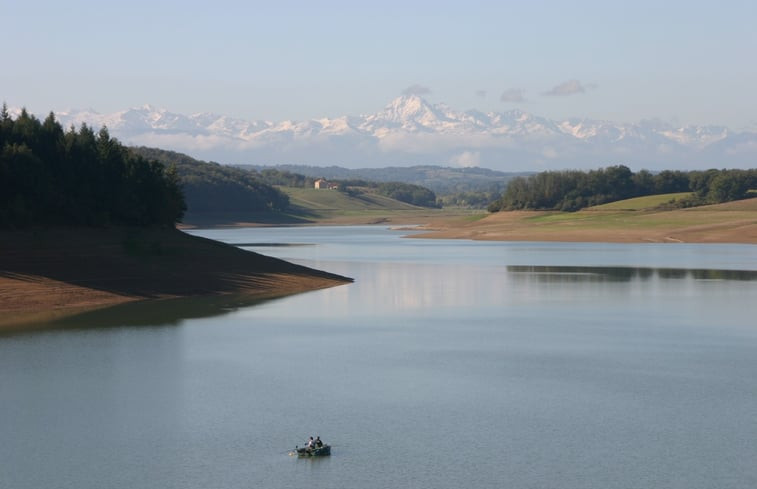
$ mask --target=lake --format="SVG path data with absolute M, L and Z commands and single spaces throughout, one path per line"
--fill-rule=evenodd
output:
M 312 486 L 334 488 L 682 488 L 757 488 L 757 246 L 748 245 L 539 243 L 404 239 L 408 233 L 379 226 L 192 230 L 196 234 L 356 279 L 355 283 L 255 304 L 237 296 L 124 305 L 59 322 L 57 329 L 0 336 L 0 488 L 287 488 Z M 333 445 L 331 458 L 298 459 L 286 453 L 312 435 Z

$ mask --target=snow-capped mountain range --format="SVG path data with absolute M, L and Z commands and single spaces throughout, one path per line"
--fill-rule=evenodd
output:
M 55 113 L 63 127 L 85 123 L 96 129 L 106 125 L 111 134 L 126 144 L 158 147 L 186 153 L 194 157 L 223 163 L 337 165 L 354 168 L 430 164 L 453 166 L 480 166 L 507 171 L 578 168 L 594 168 L 623 163 L 635 170 L 751 167 L 757 163 L 757 132 L 736 132 L 721 126 L 694 126 L 678 127 L 656 120 L 626 123 L 586 119 L 551 120 L 519 110 L 500 112 L 459 111 L 442 104 L 431 104 L 419 96 L 409 95 L 396 98 L 375 114 L 296 121 L 250 121 L 209 113 L 184 115 L 146 105 L 110 114 L 101 114 L 91 110 L 72 110 Z

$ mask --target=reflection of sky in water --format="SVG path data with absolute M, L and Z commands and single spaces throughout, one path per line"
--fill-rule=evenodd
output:
M 745 245 L 636 244 L 493 242 L 451 240 L 403 239 L 409 232 L 388 230 L 383 226 L 353 227 L 267 228 L 198 230 L 193 233 L 227 242 L 243 244 L 248 249 L 354 278 L 356 283 L 290 298 L 285 305 L 274 303 L 263 305 L 262 309 L 286 308 L 286 313 L 306 317 L 313 314 L 361 317 L 384 316 L 390 318 L 410 314 L 424 315 L 432 308 L 464 317 L 467 311 L 489 309 L 495 319 L 503 308 L 516 308 L 526 304 L 557 304 L 574 302 L 578 305 L 604 307 L 626 307 L 630 298 L 661 307 L 682 307 L 678 301 L 705 293 L 711 298 L 735 304 L 757 290 L 757 247 Z
M 254 247 L 258 251 L 355 278 L 354 283 L 255 304 L 228 296 L 127 305 L 80 316 L 70 322 L 80 329 L 0 337 L 0 399 L 1 458 L 10 471 L 0 471 L 0 487 L 186 487 L 300 487 L 317 483 L 326 487 L 417 487 L 502 487 L 552 487 L 589 489 L 668 487 L 673 476 L 681 487 L 752 487 L 755 476 L 754 372 L 757 366 L 755 246 L 630 245 L 466 242 L 399 239 L 400 233 L 369 227 L 207 231 L 231 243 L 312 243 L 307 246 Z M 320 435 L 338 446 L 331 459 L 313 463 L 290 459 L 285 453 L 309 434 Z M 454 457 L 428 453 L 441 436 L 456 442 Z M 363 449 L 368 438 L 375 450 Z
M 282 258 L 312 262 L 355 261 L 413 263 L 465 264 L 469 265 L 499 263 L 503 265 L 615 267 L 640 267 L 682 269 L 706 269 L 757 270 L 757 246 L 724 244 L 646 243 L 641 244 L 599 243 L 502 242 L 457 240 L 400 239 L 413 232 L 402 230 L 389 230 L 384 226 L 357 226 L 351 227 L 261 228 L 194 230 L 188 232 L 230 243 L 307 244 L 311 246 L 245 246 L 244 248 Z
M 355 283 L 289 298 L 286 305 L 275 303 L 260 306 L 266 308 L 286 307 L 287 314 L 299 314 L 305 317 L 315 314 L 354 316 L 401 316 L 409 314 L 426 314 L 430 309 L 443 310 L 462 315 L 474 310 L 473 317 L 485 309 L 491 309 L 494 316 L 504 308 L 522 307 L 528 304 L 552 305 L 562 303 L 573 303 L 578 307 L 601 307 L 628 307 L 631 303 L 664 308 L 687 307 L 697 308 L 702 304 L 715 300 L 738 307 L 740 302 L 752 300 L 757 290 L 756 272 L 654 269 L 649 268 L 555 267 L 486 267 L 478 266 L 381 263 L 377 264 L 334 263 L 331 271 L 354 276 Z M 680 300 L 695 300 L 690 304 L 683 306 Z M 695 301 L 705 293 L 708 301 Z

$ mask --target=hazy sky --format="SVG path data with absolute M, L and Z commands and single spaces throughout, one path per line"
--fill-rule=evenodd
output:
M 503 111 L 518 108 L 549 118 L 588 117 L 630 122 L 657 117 L 682 124 L 720 124 L 736 129 L 757 127 L 757 1 L 457 1 L 302 2 L 282 1 L 160 1 L 0 0 L 0 98 L 12 107 L 25 106 L 35 114 L 70 108 L 90 108 L 106 113 L 148 103 L 180 113 L 213 112 L 249 119 L 305 119 L 374 113 L 403 92 L 421 94 L 433 103 L 443 102 L 457 109 Z

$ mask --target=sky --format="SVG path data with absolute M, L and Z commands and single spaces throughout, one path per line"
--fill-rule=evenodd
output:
M 584 117 L 630 123 L 657 118 L 678 124 L 724 125 L 732 129 L 757 129 L 757 2 L 751 1 L 483 1 L 275 1 L 162 1 L 0 0 L 0 99 L 12 107 L 25 107 L 33 113 L 89 108 L 106 113 L 149 104 L 180 113 L 212 112 L 250 120 L 298 120 L 376 113 L 401 93 L 417 93 L 433 103 L 443 103 L 458 110 L 505 111 L 518 108 L 551 119 Z

